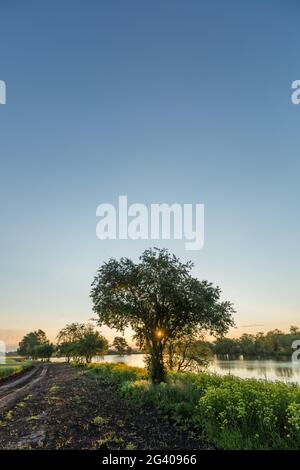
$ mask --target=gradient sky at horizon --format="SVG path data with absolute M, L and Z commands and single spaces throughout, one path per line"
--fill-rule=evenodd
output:
M 66 322 L 87 320 L 92 314 L 89 296 L 90 285 L 98 265 L 112 256 L 128 256 L 136 259 L 145 248 L 155 245 L 167 247 L 184 260 L 191 259 L 195 263 L 194 274 L 220 285 L 225 297 L 235 304 L 237 329 L 231 335 L 300 325 L 299 260 L 299 141 L 300 107 L 291 104 L 291 82 L 300 78 L 299 33 L 300 4 L 296 1 L 195 1 L 104 1 L 54 0 L 21 2 L 0 0 L 0 79 L 7 83 L 7 104 L 0 107 L 0 196 L 1 218 L 0 245 L 0 337 L 13 332 L 42 328 L 52 337 Z M 100 241 L 95 236 L 97 205 L 103 202 L 116 203 L 121 194 L 127 195 L 130 203 L 205 203 L 205 245 L 201 252 L 185 252 L 184 242 Z M 244 325 L 264 325 L 251 328 Z

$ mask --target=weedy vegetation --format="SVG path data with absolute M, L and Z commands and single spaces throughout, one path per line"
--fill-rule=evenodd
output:
M 242 379 L 231 376 L 220 376 L 203 372 L 196 374 L 192 373 L 172 372 L 168 374 L 167 382 L 153 385 L 149 379 L 146 370 L 121 364 L 104 363 L 104 364 L 88 364 L 89 373 L 95 374 L 102 380 L 115 387 L 118 392 L 129 399 L 136 406 L 152 405 L 168 416 L 170 420 L 178 426 L 190 431 L 194 437 L 206 440 L 216 447 L 222 449 L 300 449 L 300 387 L 295 384 L 278 382 L 268 382 L 252 379 Z
M 11 358 L 7 358 L 7 362 L 4 364 L 0 364 L 0 380 L 11 376 L 16 375 L 33 366 L 31 361 L 24 361 L 16 359 Z

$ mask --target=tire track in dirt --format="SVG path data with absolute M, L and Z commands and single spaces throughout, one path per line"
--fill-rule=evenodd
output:
M 191 436 L 188 431 L 180 430 L 170 423 L 167 418 L 150 406 L 141 406 L 133 403 L 120 396 L 113 387 L 101 380 L 95 374 L 87 373 L 85 368 L 77 368 L 63 364 L 49 364 L 46 376 L 30 389 L 30 395 L 25 398 L 7 413 L 2 414 L 2 421 L 0 421 L 0 449 L 115 449 L 124 450 L 145 449 L 149 450 L 154 449 L 209 449 L 207 444 Z
M 47 372 L 47 367 L 45 366 L 43 367 L 37 367 L 32 371 L 25 375 L 13 381 L 6 385 L 0 386 L 0 412 L 6 411 L 15 405 L 19 401 L 28 394 L 33 387 L 41 380 L 44 378 Z

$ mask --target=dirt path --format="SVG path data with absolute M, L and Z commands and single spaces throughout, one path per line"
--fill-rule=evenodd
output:
M 20 374 L 20 378 L 19 376 L 14 377 L 14 379 L 4 384 L 0 385 L 0 413 L 10 409 L 17 403 L 31 392 L 32 389 L 34 389 L 39 381 L 43 380 L 47 372 L 47 366 L 35 366 L 24 374 Z
M 150 409 L 134 407 L 118 396 L 113 389 L 102 383 L 98 378 L 85 373 L 80 369 L 73 368 L 67 365 L 55 364 L 48 366 L 48 371 L 43 380 L 37 383 L 31 393 L 6 413 L 0 413 L 0 449 L 13 449 L 17 448 L 26 449 L 34 448 L 47 449 L 203 449 L 208 447 L 199 441 L 188 437 L 186 433 L 178 431 L 156 412 Z

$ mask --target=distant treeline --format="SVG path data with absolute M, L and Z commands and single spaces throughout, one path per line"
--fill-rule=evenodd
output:
M 94 356 L 102 356 L 108 353 L 121 355 L 128 354 L 135 352 L 128 344 L 125 338 L 116 336 L 113 341 L 109 350 L 109 341 L 90 324 L 70 323 L 60 330 L 57 336 L 57 344 L 52 344 L 47 337 L 45 332 L 40 329 L 29 333 L 25 335 L 20 343 L 16 353 L 21 356 L 36 360 L 42 360 L 49 361 L 52 356 L 61 357 L 65 358 L 68 362 L 72 361 L 79 362 L 91 362 Z
M 256 334 L 244 334 L 238 338 L 220 337 L 213 342 L 205 341 L 203 337 L 187 335 L 176 341 L 170 341 L 166 348 L 163 358 L 167 368 L 171 370 L 184 371 L 204 368 L 212 360 L 214 355 L 221 359 L 237 359 L 241 356 L 247 359 L 290 358 L 293 352 L 292 346 L 293 342 L 300 339 L 300 329 L 295 326 L 291 326 L 288 334 L 276 329 L 266 333 L 260 332 Z M 124 337 L 115 337 L 111 345 L 103 336 L 90 325 L 74 323 L 68 325 L 59 332 L 56 345 L 51 344 L 42 330 L 28 333 L 19 344 L 17 354 L 35 359 L 49 360 L 52 355 L 63 357 L 69 362 L 73 360 L 79 362 L 83 360 L 90 363 L 93 356 L 108 354 L 124 355 L 128 354 L 147 353 L 142 349 L 134 349 L 130 347 Z M 14 355 L 17 353 L 7 353 L 7 355 Z
M 224 337 L 218 339 L 212 344 L 212 348 L 215 355 L 220 358 L 238 358 L 242 355 L 244 358 L 257 359 L 277 358 L 284 357 L 290 357 L 293 351 L 292 346 L 293 341 L 300 339 L 300 329 L 295 326 L 291 326 L 288 334 L 277 329 L 264 333 L 260 332 L 254 335 L 252 334 L 244 334 L 238 338 L 228 338 Z

